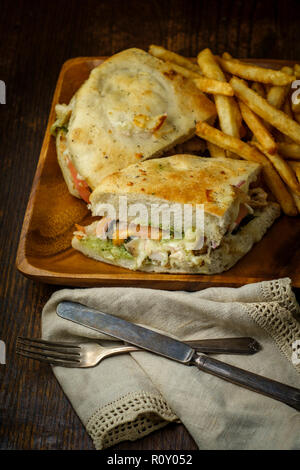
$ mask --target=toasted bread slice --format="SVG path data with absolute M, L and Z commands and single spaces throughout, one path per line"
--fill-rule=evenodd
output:
M 196 121 L 212 121 L 216 114 L 215 105 L 197 88 L 193 82 L 172 69 L 172 64 L 168 64 L 139 49 L 128 49 L 113 56 L 91 71 L 90 76 L 73 97 L 71 116 L 69 120 L 66 144 L 73 164 L 78 172 L 93 190 L 105 176 L 135 163 L 158 156 L 169 149 L 193 136 L 195 131 Z M 66 107 L 65 111 L 69 113 L 70 109 Z
M 126 196 L 128 205 L 136 203 L 143 203 L 147 208 L 149 221 L 151 209 L 151 205 L 156 204 L 162 205 L 166 203 L 173 204 L 177 203 L 183 206 L 188 204 L 192 206 L 193 214 L 193 221 L 195 220 L 196 206 L 203 204 L 205 215 L 205 234 L 208 240 L 218 244 L 231 223 L 237 218 L 240 204 L 248 191 L 250 183 L 256 180 L 261 168 L 259 164 L 241 160 L 210 158 L 182 154 L 169 157 L 150 160 L 132 165 L 104 178 L 99 186 L 95 189 L 90 198 L 93 215 L 103 215 L 101 212 L 107 203 L 118 209 L 120 196 Z M 150 222 L 155 225 L 154 221 Z

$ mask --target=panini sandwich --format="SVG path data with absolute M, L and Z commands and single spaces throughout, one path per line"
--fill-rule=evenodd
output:
M 133 48 L 116 54 L 92 70 L 88 79 L 75 94 L 68 105 L 60 104 L 56 106 L 57 119 L 52 127 L 52 133 L 56 134 L 56 142 L 58 161 L 71 194 L 88 202 L 90 190 L 94 190 L 103 178 L 130 165 L 161 155 L 168 150 L 192 137 L 195 133 L 195 125 L 197 121 L 213 121 L 216 114 L 215 106 L 196 86 L 192 80 L 175 71 L 173 66 L 139 49 Z
M 259 176 L 261 168 L 259 164 L 240 160 L 197 157 L 192 155 L 176 155 L 160 159 L 153 159 L 135 164 L 107 176 L 90 196 L 92 215 L 103 217 L 86 227 L 78 226 L 72 241 L 72 246 L 84 254 L 97 260 L 134 270 L 153 272 L 214 274 L 229 269 L 259 241 L 280 213 L 279 205 L 267 200 L 267 195 L 259 185 Z M 151 217 L 153 207 L 170 206 L 175 204 L 180 208 L 183 215 L 186 205 L 193 210 L 188 224 L 179 224 L 175 217 L 169 217 L 167 228 L 161 219 Z M 146 215 L 126 213 L 126 224 L 122 219 L 120 208 L 120 198 L 126 198 L 127 209 L 134 204 L 146 208 Z M 199 228 L 195 222 L 199 206 L 203 209 L 203 225 Z M 103 213 L 110 207 L 114 208 L 114 215 Z

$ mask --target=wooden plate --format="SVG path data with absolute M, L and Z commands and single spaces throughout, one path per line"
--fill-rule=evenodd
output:
M 21 233 L 16 262 L 19 271 L 30 278 L 49 283 L 74 286 L 138 286 L 174 290 L 196 290 L 211 286 L 238 286 L 248 283 L 288 276 L 292 278 L 293 285 L 300 288 L 300 217 L 292 218 L 284 216 L 277 220 L 261 241 L 231 269 L 218 275 L 163 274 L 135 272 L 98 262 L 84 256 L 70 247 L 70 241 L 75 222 L 79 223 L 89 217 L 84 203 L 69 195 L 57 162 L 54 138 L 50 134 L 50 127 L 55 118 L 55 104 L 60 103 L 67 103 L 75 92 L 88 77 L 91 70 L 105 59 L 80 57 L 68 61 L 64 64 L 60 73 L 53 100 L 47 127 Z M 293 64 L 293 62 L 251 59 L 251 62 L 275 68 Z

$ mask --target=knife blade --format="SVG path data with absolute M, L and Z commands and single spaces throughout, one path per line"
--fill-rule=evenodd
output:
M 114 316 L 74 302 L 65 301 L 58 304 L 57 309 L 57 313 L 60 317 L 74 322 L 124 341 L 154 353 L 176 361 L 186 365 L 193 365 L 197 367 L 201 370 L 212 374 L 231 382 L 267 396 L 287 404 L 300 411 L 300 390 L 295 388 L 228 364 L 202 354 L 197 354 L 195 350 L 190 346 L 182 342 Z
M 192 347 L 184 343 L 148 329 L 124 320 L 118 317 L 75 303 L 66 301 L 58 304 L 57 309 L 57 314 L 63 318 L 112 336 L 118 339 L 152 352 L 155 350 L 156 354 L 164 356 L 182 363 L 189 363 L 195 351 Z
M 250 337 L 234 337 L 232 338 L 212 338 L 208 339 L 196 340 L 185 341 L 184 343 L 189 346 L 197 352 L 201 352 L 211 354 L 254 354 L 260 350 L 260 345 L 257 341 Z M 65 305 L 58 308 L 64 311 L 71 308 Z M 115 329 L 116 327 L 116 317 L 111 319 Z M 82 321 L 84 313 L 80 313 L 81 320 Z M 106 322 L 109 316 L 106 313 L 105 315 Z M 125 322 L 125 326 L 128 326 L 128 322 Z M 82 309 L 82 306 L 78 307 L 78 308 Z M 72 313 L 74 318 L 75 313 Z M 75 320 L 70 318 L 70 320 L 76 321 Z M 115 331 L 112 331 L 112 336 Z M 124 322 L 122 326 L 124 327 Z

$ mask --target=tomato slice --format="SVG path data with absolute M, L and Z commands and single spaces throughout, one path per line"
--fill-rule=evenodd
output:
M 151 239 L 152 234 L 154 236 L 153 240 L 160 240 L 162 237 L 162 229 L 156 228 L 149 226 L 133 225 L 133 224 L 129 227 L 123 227 L 119 225 L 114 233 L 113 238 L 113 244 L 118 245 L 123 244 L 124 240 L 133 235 L 138 238 L 147 239 Z M 135 230 L 132 228 L 135 227 Z
M 75 187 L 77 190 L 82 199 L 87 203 L 89 203 L 89 199 L 91 192 L 85 180 L 82 180 L 78 178 L 78 172 L 77 172 L 75 167 L 70 159 L 68 157 L 67 161 L 67 165 L 70 171 Z

